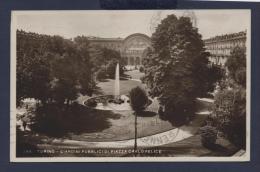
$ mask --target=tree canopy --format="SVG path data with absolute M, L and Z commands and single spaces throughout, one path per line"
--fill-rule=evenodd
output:
M 178 111 L 179 112 L 186 112 L 190 110 L 196 97 L 204 96 L 208 91 L 212 91 L 217 78 L 211 77 L 212 69 L 208 59 L 209 53 L 205 52 L 204 44 L 199 33 L 197 28 L 193 27 L 189 17 L 182 17 L 178 18 L 173 14 L 163 19 L 152 36 L 152 49 L 148 50 L 147 57 L 143 60 L 145 72 L 143 80 L 148 86 L 150 90 L 150 95 L 154 97 L 158 97 L 160 104 L 165 106 L 165 110 L 170 113 Z
M 112 68 L 111 65 L 116 60 L 120 60 L 121 58 L 118 52 L 90 45 L 87 37 L 83 36 L 79 36 L 73 39 L 65 39 L 59 36 L 50 36 L 17 30 L 17 104 L 24 98 L 34 98 L 41 101 L 42 103 L 55 102 L 64 103 L 65 101 L 69 102 L 77 98 L 78 93 L 91 95 L 96 87 L 96 77 L 99 70 L 108 67 Z
M 238 84 L 244 87 L 245 89 L 246 85 L 246 52 L 245 54 L 246 49 L 244 48 L 239 47 L 235 47 L 231 52 L 231 54 L 229 58 L 227 60 L 226 65 L 228 69 L 230 78 L 232 79 Z
M 120 64 L 119 68 L 120 70 L 120 74 L 121 76 L 124 72 L 125 61 L 124 61 L 119 52 L 111 49 L 105 48 L 100 48 L 101 52 L 102 50 L 102 55 L 103 59 L 100 61 L 102 62 L 101 66 L 98 71 L 99 77 L 98 75 L 98 79 L 103 79 L 107 78 L 114 79 L 115 75 L 115 69 L 118 62 Z

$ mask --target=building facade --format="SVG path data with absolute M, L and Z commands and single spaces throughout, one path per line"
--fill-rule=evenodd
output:
M 151 46 L 151 42 L 150 37 L 144 34 L 139 33 L 135 33 L 135 34 L 130 35 L 124 39 L 122 38 L 104 38 L 92 37 L 88 37 L 89 40 L 91 45 L 96 45 L 101 47 L 115 50 L 119 52 L 120 52 L 122 58 L 124 58 L 127 63 L 127 65 L 132 66 L 138 66 L 142 65 L 142 59 L 145 57 L 146 53 L 146 49 Z
M 132 66 L 138 66 L 142 65 L 142 60 L 146 55 L 146 49 L 151 46 L 151 41 L 150 37 L 144 34 L 139 33 L 135 33 L 130 35 L 125 38 L 110 38 L 88 37 L 91 45 L 97 45 L 106 48 L 115 50 L 120 52 L 122 58 L 124 58 L 127 63 L 127 65 Z M 238 46 L 241 47 L 246 47 L 246 32 L 239 32 L 237 33 L 227 34 L 210 38 L 204 40 L 206 50 L 210 53 L 209 59 L 213 64 L 224 65 L 226 61 L 234 47 Z
M 206 51 L 207 51 L 211 54 L 210 55 L 209 59 L 213 64 L 224 65 L 230 55 L 232 50 L 236 47 L 246 47 L 246 30 L 245 32 L 241 32 L 229 34 L 221 35 L 222 36 L 217 36 L 207 39 L 204 40 Z

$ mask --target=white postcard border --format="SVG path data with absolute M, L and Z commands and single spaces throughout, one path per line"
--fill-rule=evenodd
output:
M 246 42 L 247 66 L 247 100 L 246 107 L 247 111 L 246 132 L 246 152 L 244 156 L 238 157 L 179 157 L 40 157 L 38 158 L 16 157 L 16 98 L 16 42 L 17 16 L 19 15 L 31 13 L 40 13 L 45 14 L 49 13 L 53 14 L 62 12 L 69 13 L 79 13 L 93 10 L 43 10 L 39 11 L 31 10 L 23 11 L 13 10 L 11 13 L 11 35 L 10 48 L 11 52 L 10 65 L 10 125 L 10 162 L 243 162 L 250 161 L 250 142 L 251 134 L 250 130 L 251 118 L 251 9 L 229 9 L 232 10 L 248 10 L 250 18 L 248 21 L 248 26 Z M 203 10 L 207 10 L 209 9 L 195 9 L 192 11 Z M 224 10 L 222 9 L 210 9 L 208 11 L 218 10 Z M 176 9 L 171 10 L 174 11 L 181 11 Z M 112 10 L 120 12 L 122 10 Z M 109 11 L 107 10 L 98 10 L 101 11 Z

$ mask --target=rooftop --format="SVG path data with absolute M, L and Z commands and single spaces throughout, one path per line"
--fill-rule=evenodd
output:
M 209 41 L 216 41 L 225 40 L 241 37 L 246 37 L 246 31 L 242 31 L 240 32 L 228 34 L 220 35 L 203 40 L 206 42 Z
M 117 38 L 104 38 L 92 36 L 88 36 L 88 38 L 87 36 L 88 40 L 93 41 L 121 41 L 124 39 L 119 37 Z

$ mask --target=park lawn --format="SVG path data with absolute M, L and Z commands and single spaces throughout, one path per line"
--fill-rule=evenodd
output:
M 101 131 L 95 132 L 86 132 L 79 134 L 72 133 L 69 135 L 69 139 L 75 140 L 86 141 L 113 141 L 122 140 L 133 139 L 134 137 L 134 118 L 133 111 L 114 111 L 115 115 L 116 114 L 121 116 L 118 118 L 112 118 L 108 119 L 109 127 Z M 142 137 L 151 135 L 159 133 L 170 130 L 175 128 L 170 122 L 161 120 L 157 114 L 149 111 L 150 112 L 144 112 L 144 115 L 147 114 L 149 115 L 145 116 L 139 116 L 137 119 L 138 123 L 137 128 L 137 133 L 138 137 Z M 99 115 L 97 111 L 97 116 Z
M 143 88 L 145 88 L 144 84 L 140 83 L 142 82 L 131 80 L 120 80 L 120 94 L 128 95 L 130 90 L 135 87 L 139 86 Z M 109 79 L 104 82 L 99 82 L 97 85 L 97 87 L 99 87 L 101 91 L 101 94 L 106 95 L 114 95 L 114 90 L 115 80 L 114 80 Z
M 131 70 L 129 71 L 125 71 L 124 74 L 130 76 L 132 80 L 133 79 L 142 79 L 140 78 L 144 76 L 144 73 L 139 72 L 139 70 Z

